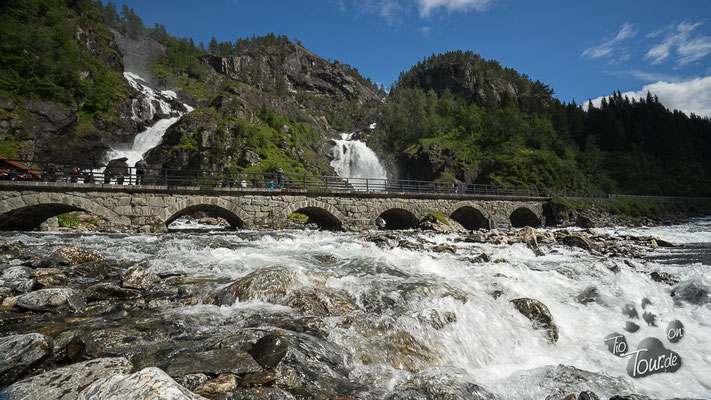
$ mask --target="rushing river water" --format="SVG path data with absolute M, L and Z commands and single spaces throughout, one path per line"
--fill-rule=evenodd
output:
M 462 236 L 413 232 L 397 233 L 411 241 L 424 240 L 426 250 L 382 249 L 364 240 L 362 234 L 291 230 L 266 232 L 177 232 L 160 235 L 27 233 L 2 233 L 4 239 L 39 248 L 45 255 L 65 244 L 98 251 L 109 258 L 123 259 L 142 264 L 159 274 L 181 273 L 198 282 L 208 282 L 207 290 L 216 290 L 251 272 L 279 265 L 294 271 L 299 286 L 330 288 L 346 294 L 361 309 L 347 322 L 337 316 L 321 318 L 327 333 L 313 336 L 308 329 L 296 334 L 321 362 L 324 376 L 337 364 L 349 381 L 369 387 L 375 396 L 387 394 L 415 376 L 431 379 L 454 377 L 459 381 L 474 382 L 505 399 L 543 399 L 565 385 L 566 377 L 553 374 L 548 366 L 566 365 L 609 376 L 632 386 L 635 392 L 659 398 L 683 397 L 706 398 L 711 392 L 711 220 L 700 220 L 684 225 L 650 228 L 607 228 L 600 231 L 656 236 L 686 246 L 682 248 L 659 249 L 647 255 L 647 261 L 608 258 L 560 245 L 541 246 L 544 254 L 537 256 L 523 244 L 503 245 L 456 242 Z M 184 335 L 203 338 L 248 327 L 289 329 L 276 321 L 295 319 L 296 310 L 262 301 L 237 302 L 231 305 L 172 306 L 155 312 L 152 317 L 178 326 Z M 622 332 L 627 318 L 621 311 L 627 304 L 639 305 L 644 297 L 650 299 L 659 322 L 656 327 L 644 325 L 638 333 L 625 333 L 630 347 L 649 336 L 659 338 L 683 359 L 682 367 L 675 373 L 663 373 L 632 380 L 626 372 L 627 360 L 608 353 L 603 339 L 612 332 Z M 556 345 L 550 344 L 544 333 L 514 309 L 509 300 L 524 297 L 535 298 L 548 306 L 561 335 Z M 672 320 L 682 321 L 687 334 L 675 345 L 666 342 L 664 327 Z M 591 286 L 597 287 L 600 301 L 586 304 L 577 303 L 576 296 Z M 649 279 L 651 270 L 672 273 L 680 282 L 673 286 Z M 429 252 L 432 244 L 457 243 L 457 254 Z M 618 393 L 616 388 L 599 388 L 591 381 L 591 388 L 605 397 Z M 474 263 L 470 259 L 486 251 L 492 262 Z M 687 297 L 672 297 L 672 290 L 696 291 Z

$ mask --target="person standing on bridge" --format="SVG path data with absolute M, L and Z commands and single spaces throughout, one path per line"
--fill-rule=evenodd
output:
M 140 160 L 136 162 L 135 166 L 136 170 L 136 184 L 139 185 L 144 184 L 144 180 L 145 172 L 148 166 L 148 165 L 144 158 L 141 158 Z
M 277 182 L 278 180 L 277 187 L 281 190 L 284 186 L 285 174 L 282 168 L 279 168 L 278 172 L 277 173 Z

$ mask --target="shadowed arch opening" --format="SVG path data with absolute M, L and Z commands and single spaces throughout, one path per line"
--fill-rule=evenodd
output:
M 527 226 L 536 227 L 541 227 L 541 222 L 538 216 L 533 212 L 529 209 L 525 207 L 520 207 L 513 212 L 510 217 L 510 220 L 513 227 L 518 228 Z
M 392 208 L 382 213 L 378 218 L 382 219 L 386 223 L 381 228 L 388 229 L 413 229 L 417 227 L 419 222 L 416 216 L 409 211 L 399 208 Z
M 294 213 L 303 214 L 309 218 L 305 221 L 308 224 L 316 224 L 320 229 L 336 231 L 339 231 L 343 230 L 342 223 L 340 220 L 328 211 L 319 207 L 304 207 L 296 210 Z
M 165 222 L 167 228 L 172 223 L 182 217 L 202 212 L 212 217 L 218 217 L 226 220 L 231 229 L 238 229 L 244 227 L 245 223 L 240 217 L 233 212 L 222 207 L 210 204 L 200 204 L 186 207 L 172 214 Z
M 463 206 L 454 211 L 451 215 L 450 218 L 460 224 L 468 230 L 474 230 L 482 228 L 489 229 L 490 225 L 489 221 L 480 210 L 470 206 Z
M 40 227 L 43 222 L 50 218 L 73 211 L 81 211 L 90 212 L 81 208 L 64 204 L 53 203 L 41 204 L 24 207 L 13 210 L 0 215 L 0 230 L 16 230 L 20 231 L 27 230 L 34 230 Z

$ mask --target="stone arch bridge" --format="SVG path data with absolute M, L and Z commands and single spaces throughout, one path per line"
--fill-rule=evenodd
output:
M 376 220 L 381 217 L 389 228 L 404 229 L 413 227 L 430 212 L 439 212 L 459 222 L 468 229 L 518 227 L 527 225 L 540 226 L 545 223 L 545 210 L 550 198 L 511 196 L 479 196 L 455 194 L 433 194 L 380 192 L 277 190 L 242 188 L 218 188 L 110 185 L 34 182 L 13 182 L 1 181 L 0 186 L 0 230 L 33 230 L 48 218 L 71 211 L 85 211 L 106 220 L 110 231 L 127 232 L 165 232 L 170 223 L 184 215 L 199 211 L 224 218 L 235 228 L 266 229 L 278 229 L 287 225 L 287 215 L 297 212 L 307 215 L 310 221 L 325 229 L 355 231 L 377 229 Z

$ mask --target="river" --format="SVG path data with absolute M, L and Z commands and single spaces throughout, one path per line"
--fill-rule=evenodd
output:
M 378 247 L 357 233 L 338 233 L 314 230 L 179 232 L 156 235 L 85 233 L 80 234 L 27 232 L 1 233 L 0 237 L 12 243 L 21 242 L 43 256 L 66 244 L 100 252 L 108 258 L 135 262 L 163 276 L 180 273 L 200 287 L 205 296 L 254 271 L 279 266 L 295 274 L 288 290 L 324 288 L 344 295 L 357 306 L 355 311 L 316 318 L 286 306 L 262 300 L 239 301 L 226 305 L 172 303 L 152 310 L 149 319 L 172 327 L 173 338 L 155 337 L 156 341 L 196 338 L 206 341 L 245 329 L 280 330 L 290 335 L 300 349 L 293 354 L 311 354 L 318 362 L 309 366 L 316 374 L 340 376 L 360 390 L 347 392 L 379 398 L 419 381 L 472 382 L 505 399 L 545 399 L 549 394 L 568 391 L 569 373 L 554 367 L 562 364 L 597 374 L 585 385 L 602 396 L 610 396 L 629 386 L 634 392 L 658 398 L 682 397 L 705 398 L 711 393 L 711 219 L 700 219 L 683 225 L 646 228 L 606 228 L 597 230 L 618 235 L 651 235 L 686 246 L 679 248 L 661 248 L 647 253 L 644 259 L 609 258 L 557 244 L 540 246 L 544 254 L 538 256 L 523 244 L 461 243 L 461 235 L 414 232 L 397 232 L 405 240 L 424 243 L 425 251 Z M 645 337 L 657 337 L 682 358 L 680 370 L 634 379 L 626 373 L 627 359 L 612 355 L 603 343 L 606 335 L 622 331 L 633 348 Z M 510 304 L 510 300 L 523 297 L 537 299 L 548 307 L 559 330 L 559 340 L 553 344 Z M 636 334 L 623 331 L 627 318 L 621 311 L 627 304 L 640 305 L 644 297 L 653 303 L 645 309 L 658 315 L 657 327 L 644 325 Z M 674 345 L 665 340 L 665 328 L 672 319 L 682 321 L 686 335 Z M 669 272 L 680 281 L 672 286 L 649 278 L 648 271 Z M 599 301 L 583 304 L 575 298 L 588 287 L 596 287 Z M 429 251 L 435 244 L 457 244 L 456 254 Z M 492 261 L 474 264 L 471 259 L 485 251 Z M 82 329 L 100 331 L 101 323 L 85 324 Z M 337 385 L 328 379 L 313 386 Z M 614 384 L 604 383 L 607 375 Z

